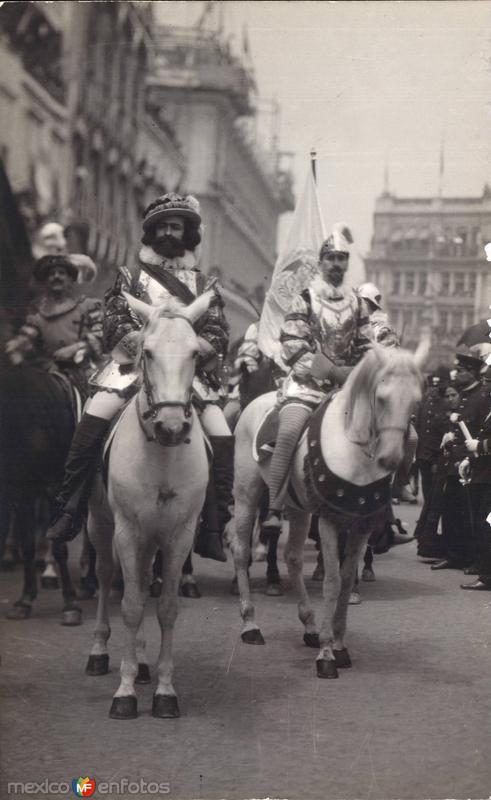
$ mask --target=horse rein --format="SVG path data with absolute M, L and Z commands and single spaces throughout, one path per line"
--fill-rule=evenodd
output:
M 396 431 L 402 433 L 404 436 L 407 431 L 407 427 L 392 425 L 390 425 L 379 427 L 375 424 L 375 401 L 376 389 L 374 390 L 373 402 L 370 403 L 371 415 L 370 432 L 374 432 L 370 438 L 363 442 L 358 442 L 350 440 L 352 444 L 354 444 L 362 449 L 362 451 L 367 458 L 372 459 L 374 458 L 378 440 L 379 440 L 381 434 L 388 431 Z M 362 448 L 367 447 L 373 442 L 374 446 L 373 452 Z

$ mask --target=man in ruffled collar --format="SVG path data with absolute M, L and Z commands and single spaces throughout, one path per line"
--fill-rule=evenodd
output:
M 126 292 L 152 305 L 158 305 L 171 297 L 185 307 L 214 285 L 197 267 L 202 228 L 199 203 L 194 197 L 168 193 L 151 202 L 144 212 L 142 244 L 137 265 L 130 267 L 119 267 L 113 286 L 105 294 L 104 339 L 107 350 L 114 359 L 95 375 L 91 382 L 96 390 L 76 431 L 66 465 L 65 478 L 59 497 L 59 517 L 48 531 L 48 538 L 70 540 L 78 531 L 91 476 L 96 466 L 101 442 L 111 420 L 127 399 L 137 391 L 139 373 L 133 366 L 141 324 L 131 311 L 124 296 Z M 200 354 L 193 383 L 193 398 L 214 452 L 213 473 L 203 514 L 204 522 L 195 548 L 200 555 L 222 561 L 227 560 L 221 543 L 225 524 L 228 520 L 233 478 L 233 438 L 220 406 L 220 381 L 217 367 L 227 352 L 229 329 L 223 311 L 223 302 L 217 289 L 208 310 L 194 325 L 200 346 Z
M 287 476 L 298 439 L 312 411 L 325 397 L 327 392 L 346 378 L 348 373 L 374 341 L 368 317 L 367 307 L 356 291 L 344 283 L 349 264 L 350 249 L 353 239 L 348 227 L 339 223 L 320 248 L 318 268 L 319 273 L 305 290 L 294 298 L 281 330 L 282 359 L 289 372 L 279 393 L 280 425 L 269 474 L 270 510 L 262 528 L 268 536 L 278 535 L 281 524 L 281 512 Z

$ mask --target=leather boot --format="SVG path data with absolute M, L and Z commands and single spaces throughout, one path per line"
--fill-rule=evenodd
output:
M 213 460 L 211 474 L 203 511 L 203 519 L 195 545 L 195 552 L 203 557 L 226 562 L 226 554 L 223 548 L 223 534 L 225 527 L 231 516 L 229 509 L 233 499 L 234 461 L 234 436 L 210 436 L 209 439 L 213 449 Z
M 56 517 L 46 533 L 46 538 L 50 540 L 71 541 L 80 531 L 86 511 L 86 504 L 89 495 L 91 481 L 95 473 L 103 439 L 111 421 L 107 420 L 87 413 L 85 413 L 75 431 L 65 465 L 63 484 L 56 500 L 58 508 Z

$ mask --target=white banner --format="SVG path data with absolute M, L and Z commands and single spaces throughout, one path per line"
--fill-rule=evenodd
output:
M 292 298 L 307 287 L 317 270 L 319 250 L 325 238 L 324 227 L 313 173 L 309 166 L 305 188 L 296 206 L 288 236 L 284 246 L 278 257 L 273 274 L 270 288 L 267 293 L 260 320 L 258 346 L 265 355 L 273 359 L 284 368 L 280 356 L 279 334 L 285 315 L 289 310 Z

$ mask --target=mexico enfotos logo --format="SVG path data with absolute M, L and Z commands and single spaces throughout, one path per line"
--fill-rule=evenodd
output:
M 97 781 L 93 778 L 76 778 L 71 781 L 52 781 L 45 779 L 39 782 L 33 781 L 28 782 L 14 781 L 6 783 L 8 796 L 23 795 L 45 795 L 49 797 L 56 795 L 63 795 L 81 797 L 89 797 L 97 795 L 119 795 L 123 796 L 140 795 L 154 796 L 171 794 L 170 782 L 148 781 L 144 779 L 133 780 L 125 778 L 115 781 Z

